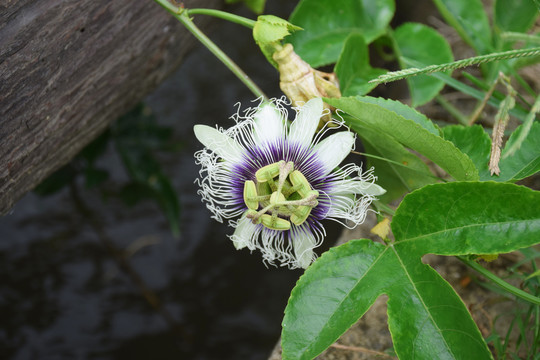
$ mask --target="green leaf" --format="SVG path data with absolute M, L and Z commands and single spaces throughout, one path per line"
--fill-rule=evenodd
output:
M 443 132 L 446 139 L 451 141 L 463 152 L 469 156 L 474 163 L 479 172 L 480 180 L 485 181 L 492 180 L 498 182 L 512 182 L 520 180 L 532 175 L 540 171 L 540 136 L 540 123 L 533 123 L 529 133 L 517 151 L 512 155 L 505 158 L 506 151 L 515 143 L 523 126 L 518 127 L 512 134 L 506 144 L 503 150 L 499 167 L 501 171 L 499 176 L 492 176 L 488 167 L 489 159 L 491 148 L 491 139 L 484 131 L 481 126 L 477 125 L 471 127 L 455 126 L 450 126 L 443 128 Z
M 61 190 L 65 187 L 72 183 L 78 174 L 78 173 L 74 166 L 71 163 L 62 167 L 50 175 L 37 186 L 33 191 L 37 194 L 41 196 L 47 196 L 55 193 Z
M 160 206 L 168 220 L 174 237 L 179 235 L 179 226 L 180 208 L 178 196 L 171 185 L 169 180 L 165 177 L 158 162 L 154 158 L 152 153 L 139 142 L 130 143 L 120 139 L 115 142 L 116 148 L 120 154 L 125 167 L 133 181 L 149 189 L 149 193 Z
M 492 359 L 489 350 L 467 309 L 448 283 L 429 266 L 422 263 L 421 259 L 424 254 L 456 255 L 501 253 L 533 245 L 540 240 L 540 193 L 520 186 L 490 182 L 456 182 L 427 186 L 406 196 L 397 210 L 391 226 L 397 242 L 387 246 L 364 239 L 351 241 L 325 253 L 304 273 L 291 293 L 283 322 L 282 341 L 283 359 L 311 359 L 328 347 L 366 312 L 379 295 L 388 295 L 388 322 L 396 353 L 400 359 Z
M 93 167 L 89 167 L 84 170 L 85 182 L 86 189 L 87 188 L 91 188 L 96 186 L 102 183 L 109 178 L 109 174 L 108 171 L 100 169 Z
M 349 35 L 354 32 L 362 35 L 364 39 L 368 44 L 378 37 L 385 33 L 386 29 L 395 12 L 395 5 L 393 0 L 301 0 L 291 15 L 290 22 L 305 29 L 306 31 L 295 33 L 288 39 L 293 45 L 297 54 L 298 54 L 313 67 L 318 67 L 336 62 L 346 40 Z
M 178 196 L 168 177 L 158 172 L 153 178 L 149 179 L 149 185 L 153 192 L 153 196 L 162 209 L 169 223 L 172 234 L 176 237 L 178 237 L 180 233 L 180 204 L 178 200 Z
M 89 166 L 93 165 L 96 160 L 105 153 L 110 140 L 110 130 L 107 130 L 101 134 L 90 143 L 84 147 L 81 151 L 77 156 L 78 158 L 82 158 L 86 160 L 86 161 Z
M 153 197 L 152 191 L 147 185 L 136 182 L 130 182 L 122 187 L 119 193 L 119 196 L 126 205 L 132 207 L 139 203 L 140 201 L 148 199 Z
M 392 248 L 399 269 L 393 276 L 393 282 L 387 292 L 389 298 L 388 303 L 388 323 L 395 350 L 399 358 L 403 360 L 412 359 L 493 359 L 490 352 L 470 314 L 462 301 L 450 285 L 430 266 L 422 263 L 420 254 L 409 249 Z
M 360 101 L 380 106 L 392 111 L 401 116 L 407 119 L 411 120 L 415 122 L 431 133 L 438 136 L 441 133 L 439 127 L 437 126 L 429 119 L 423 114 L 399 101 L 388 99 L 365 96 L 359 96 L 357 97 Z
M 179 226 L 180 208 L 178 196 L 167 177 L 163 173 L 159 163 L 154 156 L 154 149 L 163 145 L 163 141 L 168 139 L 170 135 L 169 129 L 156 124 L 153 117 L 147 108 L 139 106 L 118 120 L 112 127 L 112 131 L 115 147 L 120 155 L 124 166 L 133 182 L 142 187 L 146 187 L 145 196 L 151 196 L 160 206 L 168 220 L 173 236 L 179 236 Z
M 362 35 L 353 33 L 347 39 L 343 49 L 337 62 L 334 70 L 338 77 L 342 96 L 363 95 L 371 91 L 377 84 L 370 84 L 369 81 L 385 73 L 386 69 L 372 68 L 369 62 L 369 55 L 368 48 L 364 40 Z
M 79 174 L 84 173 L 87 187 L 92 187 L 97 185 L 109 177 L 106 171 L 95 168 L 94 164 L 99 157 L 103 155 L 107 148 L 110 138 L 110 131 L 107 130 L 100 135 L 80 151 L 72 162 L 59 169 L 52 174 L 34 189 L 34 192 L 41 196 L 45 196 L 50 195 L 60 190 L 74 181 Z
M 536 18 L 538 17 L 539 12 L 533 0 L 496 0 L 494 8 L 494 18 L 496 26 L 502 31 L 519 32 L 525 33 L 534 23 Z
M 367 156 L 368 167 L 374 166 L 374 172 L 378 179 L 377 184 L 384 188 L 387 192 L 378 199 L 387 203 L 400 197 L 404 194 L 432 183 L 436 182 L 436 179 L 431 173 L 428 167 L 420 158 L 409 151 L 390 136 L 367 127 L 360 124 L 355 124 L 351 127 L 358 134 L 361 139 L 367 154 L 378 156 L 386 160 L 375 158 Z
M 402 57 L 416 61 L 425 65 L 433 65 L 453 62 L 453 55 L 450 47 L 446 39 L 435 30 L 425 25 L 417 23 L 407 23 L 398 27 L 393 34 L 395 44 L 397 48 L 396 52 Z M 444 86 L 444 82 L 433 77 L 425 75 L 412 77 L 407 79 L 411 95 L 413 107 L 425 104 L 436 96 Z M 400 67 L 405 68 L 408 67 L 402 62 Z M 451 74 L 448 70 L 445 74 Z
M 463 40 L 475 49 L 480 54 L 486 54 L 493 51 L 491 32 L 488 19 L 483 7 L 481 0 L 433 0 L 439 11 L 448 24 L 454 27 Z
M 225 2 L 228 4 L 239 3 L 237 2 L 242 2 L 252 11 L 256 14 L 263 14 L 266 1 L 267 0 L 226 0 Z
M 517 151 L 512 155 L 505 158 L 506 150 L 512 146 L 519 136 L 519 133 L 524 125 L 520 126 L 512 133 L 503 150 L 501 156 L 502 159 L 499 164 L 500 171 L 500 176 L 491 177 L 491 179 L 498 181 L 515 181 L 523 179 L 536 173 L 540 170 L 540 123 L 534 122 L 531 127 L 527 136 Z
M 323 351 L 367 311 L 379 295 L 383 293 L 385 283 L 376 280 L 390 277 L 396 271 L 387 254 L 389 250 L 383 245 L 366 240 L 353 241 L 324 253 L 318 260 L 309 267 L 299 280 L 292 292 L 285 310 L 282 335 L 283 360 L 292 359 L 296 360 L 311 359 Z
M 474 98 L 478 100 L 482 101 L 485 95 L 483 91 L 478 90 L 452 77 L 440 72 L 436 72 L 429 75 L 444 82 L 449 86 Z M 527 113 L 522 109 L 517 106 L 510 110 L 510 114 L 521 120 L 525 120 Z M 492 96 L 488 101 L 487 104 L 497 109 L 500 107 L 501 100 L 496 98 Z M 421 67 L 422 64 L 411 62 L 409 66 Z
M 272 56 L 276 50 L 276 46 L 279 46 L 279 42 L 294 31 L 303 30 L 300 27 L 293 25 L 287 21 L 278 17 L 271 15 L 262 15 L 258 17 L 253 29 L 253 37 L 256 43 L 260 46 L 261 50 L 267 59 L 273 66 L 278 67 Z
M 536 244 L 540 239 L 540 192 L 528 188 L 507 183 L 483 182 L 456 182 L 452 183 L 429 185 L 406 196 L 397 210 L 392 222 L 392 230 L 396 238 L 396 249 L 399 245 L 408 248 L 413 248 L 422 253 L 430 253 L 443 255 L 495 254 L 508 252 Z
M 285 311 L 282 336 L 283 359 L 312 359 L 323 351 L 334 342 L 369 309 L 378 296 L 384 294 L 388 296 L 388 320 L 395 351 L 400 359 L 491 359 L 490 353 L 480 333 L 463 303 L 447 282 L 427 265 L 422 264 L 418 254 L 400 253 L 393 248 L 364 239 L 351 241 L 325 253 L 302 276 L 293 290 Z
M 256 42 L 260 44 L 273 43 L 280 41 L 293 32 L 299 30 L 303 29 L 297 26 L 296 26 L 281 18 L 271 15 L 262 15 L 258 17 L 253 30 L 253 35 Z
M 489 169 L 488 167 L 491 144 L 491 140 L 488 134 L 484 131 L 482 126 L 478 125 L 467 127 L 459 125 L 453 125 L 442 128 L 444 138 L 452 142 L 464 153 L 472 160 L 479 172 L 481 179 L 484 174 L 489 174 Z
M 346 98 L 334 99 L 326 98 L 325 102 L 349 114 L 354 118 L 351 123 L 352 126 L 357 122 L 361 125 L 368 126 L 378 131 L 392 136 L 395 140 L 427 157 L 445 170 L 456 180 L 474 180 L 478 179 L 478 172 L 470 158 L 461 152 L 455 145 L 439 136 L 433 134 L 411 119 L 407 119 L 399 115 L 392 111 L 375 104 L 371 104 L 361 99 L 363 98 L 348 97 Z

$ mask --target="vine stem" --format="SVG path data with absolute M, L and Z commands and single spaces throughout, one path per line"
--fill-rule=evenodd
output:
M 213 54 L 239 79 L 244 83 L 257 98 L 263 98 L 264 100 L 268 100 L 267 96 L 264 93 L 249 77 L 235 62 L 231 59 L 214 43 L 197 27 L 189 16 L 189 10 L 183 9 L 185 8 L 175 6 L 166 0 L 153 0 L 170 13 L 179 21 Z M 202 9 L 198 9 L 200 14 Z
M 486 269 L 476 262 L 461 256 L 457 256 L 458 259 L 487 278 L 506 291 L 526 301 L 536 305 L 540 305 L 540 298 L 530 294 L 513 286 L 501 279 Z
M 215 17 L 235 23 L 246 27 L 252 29 L 254 28 L 256 21 L 243 17 L 233 14 L 219 10 L 213 9 L 198 8 L 194 9 L 186 9 L 188 16 L 200 14 L 198 15 L 206 15 Z
M 521 49 L 495 53 L 464 59 L 449 63 L 435 65 L 431 65 L 421 68 L 410 68 L 381 75 L 377 78 L 368 82 L 377 84 L 390 82 L 407 78 L 414 76 L 456 69 L 473 65 L 479 65 L 488 62 L 514 58 L 534 56 L 540 55 L 540 47 L 534 47 L 536 48 Z

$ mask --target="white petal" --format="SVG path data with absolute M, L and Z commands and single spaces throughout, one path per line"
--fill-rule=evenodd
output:
M 314 256 L 314 252 L 313 250 L 316 246 L 316 241 L 314 236 L 309 232 L 299 231 L 294 234 L 292 239 L 293 241 L 294 253 L 298 267 L 306 269 L 310 265 L 313 260 Z
M 273 104 L 268 103 L 262 105 L 261 109 L 254 115 L 254 140 L 260 145 L 267 143 L 272 143 L 283 138 L 284 136 L 284 128 L 285 124 L 280 112 L 275 107 Z
M 195 135 L 200 142 L 206 147 L 216 153 L 222 158 L 227 161 L 236 162 L 240 161 L 242 158 L 243 148 L 240 144 L 230 137 L 224 134 L 218 130 L 209 126 L 203 125 L 194 125 L 194 131 Z
M 244 216 L 239 220 L 238 220 L 234 234 L 230 237 L 236 249 L 239 250 L 244 248 L 247 246 L 250 250 L 254 250 L 254 233 L 255 235 L 257 226 L 250 220 Z
M 300 108 L 295 121 L 291 124 L 288 138 L 293 143 L 298 143 L 306 147 L 310 145 L 318 125 L 323 109 L 323 101 L 319 98 L 315 98 L 308 101 L 305 105 Z
M 322 141 L 313 148 L 317 151 L 319 160 L 322 162 L 325 170 L 325 176 L 340 164 L 343 160 L 350 152 L 354 144 L 354 135 L 348 131 L 344 131 L 332 135 Z
M 357 180 L 343 180 L 339 181 L 336 181 L 332 183 L 335 190 L 332 191 L 332 194 L 340 195 L 343 194 L 358 194 L 375 196 L 379 196 L 385 194 L 386 190 L 373 182 L 369 182 Z

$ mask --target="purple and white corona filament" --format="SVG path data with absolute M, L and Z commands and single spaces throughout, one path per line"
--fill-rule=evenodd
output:
M 320 222 L 325 219 L 344 220 L 344 225 L 353 227 L 363 222 L 370 204 L 375 196 L 383 194 L 384 190 L 376 184 L 372 169 L 364 173 L 354 164 L 337 167 L 353 148 L 355 136 L 349 130 L 336 132 L 322 140 L 322 136 L 328 127 L 317 133 L 320 116 L 324 113 L 322 100 L 317 98 L 309 101 L 297 110 L 296 118 L 287 128 L 287 111 L 283 106 L 284 100 L 273 100 L 232 116 L 237 123 L 229 129 L 217 129 L 203 125 L 195 125 L 194 130 L 197 139 L 206 147 L 195 154 L 197 164 L 201 165 L 199 184 L 201 188 L 199 193 L 216 220 L 229 219 L 229 225 L 236 229 L 230 237 L 237 249 L 261 250 L 265 262 L 272 264 L 276 261 L 291 268 L 307 268 L 316 257 L 313 249 L 322 243 L 326 232 Z

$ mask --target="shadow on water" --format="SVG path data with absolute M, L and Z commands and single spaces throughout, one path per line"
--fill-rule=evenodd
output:
M 201 46 L 197 46 L 178 71 L 145 100 L 161 125 L 173 127 L 173 140 L 182 147 L 181 152 L 159 153 L 159 162 L 180 197 L 180 237 L 172 237 L 166 218 L 154 202 L 145 200 L 130 208 L 110 193 L 117 192 L 128 177 L 119 156 L 109 143 L 95 163 L 107 172 L 106 191 L 86 188 L 83 180 L 77 176 L 59 192 L 46 197 L 29 194 L 16 205 L 11 214 L 0 219 L 0 319 L 0 351 L 4 359 L 266 359 L 279 336 L 282 314 L 290 291 L 301 272 L 278 268 L 265 268 L 258 253 L 236 251 L 226 236 L 232 229 L 213 220 L 197 194 L 197 186 L 193 181 L 199 174 L 192 155 L 200 146 L 191 132 L 195 123 L 230 126 L 229 116 L 236 111 L 234 104 L 240 101 L 247 107 L 253 95 Z M 252 41 L 250 31 L 235 25 L 217 21 L 211 37 L 239 63 L 270 96 L 280 96 L 276 72 L 264 59 Z M 287 17 L 294 5 L 286 1 L 275 1 L 267 12 Z M 336 234 L 339 227 L 331 223 L 327 228 L 330 234 Z M 332 235 L 327 243 L 336 238 Z

